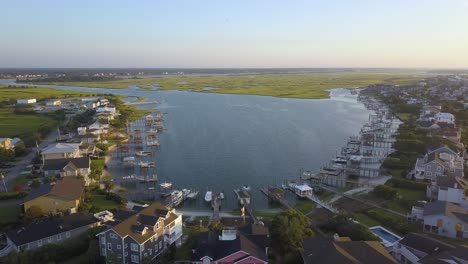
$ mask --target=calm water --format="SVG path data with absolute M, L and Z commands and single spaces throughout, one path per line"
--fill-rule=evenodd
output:
M 288 99 L 264 96 L 232 95 L 170 91 L 147 91 L 134 88 L 120 90 L 71 87 L 56 87 L 61 89 L 87 91 L 146 97 L 149 101 L 156 100 L 162 103 L 158 105 L 146 105 L 141 107 L 146 109 L 157 108 L 165 113 L 165 126 L 168 130 L 159 134 L 161 146 L 154 157 L 157 165 L 157 173 L 160 179 L 173 182 L 176 188 L 194 188 L 202 191 L 199 200 L 181 206 L 186 207 L 209 208 L 202 201 L 207 188 L 217 191 L 224 190 L 226 198 L 222 209 L 229 210 L 238 207 L 233 191 L 244 184 L 252 186 L 252 201 L 255 208 L 260 209 L 270 208 L 266 197 L 257 190 L 269 184 L 279 184 L 285 180 L 297 180 L 300 168 L 316 171 L 344 145 L 348 137 L 357 133 L 368 119 L 369 112 L 348 90 L 336 89 L 332 91 L 332 98 L 324 100 Z M 109 169 L 115 178 L 130 174 L 119 166 L 110 166 Z

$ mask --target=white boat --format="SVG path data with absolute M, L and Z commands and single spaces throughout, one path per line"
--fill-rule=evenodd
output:
M 168 182 L 164 182 L 160 184 L 161 187 L 165 189 L 170 188 L 172 185 L 172 183 Z
M 135 157 L 134 156 L 130 156 L 128 157 L 124 157 L 123 160 L 123 165 L 128 166 L 129 166 L 133 165 L 135 161 Z
M 190 190 L 186 189 L 183 189 L 181 190 L 184 196 L 185 197 L 186 197 L 190 194 Z
M 139 157 L 143 157 L 147 156 L 151 154 L 151 152 L 143 151 L 138 151 L 134 153 L 136 154 L 135 155 Z
M 159 140 L 152 140 L 147 142 L 147 146 L 159 146 L 160 144 Z
M 281 188 L 284 189 L 288 189 L 287 185 L 283 184 L 281 184 Z
M 250 191 L 251 189 L 251 187 L 247 185 L 243 185 L 242 190 L 245 191 Z
M 223 192 L 220 193 L 220 198 L 223 200 L 225 197 Z
M 136 165 L 142 168 L 148 168 L 149 167 L 149 163 L 147 162 L 143 162 L 141 161 L 136 164 Z
M 187 196 L 187 198 L 194 199 L 198 196 L 199 192 L 197 191 L 194 191 L 190 192 Z
M 207 191 L 205 195 L 205 201 L 207 202 L 211 202 L 212 198 L 212 193 L 211 191 Z

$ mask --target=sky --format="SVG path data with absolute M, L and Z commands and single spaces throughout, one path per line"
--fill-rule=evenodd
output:
M 70 67 L 74 68 L 99 67 L 123 68 L 128 67 L 151 68 L 286 68 L 380 67 L 397 68 L 468 68 L 468 1 L 464 0 L 318 0 L 238 0 L 234 1 L 212 0 L 119 1 L 92 0 L 70 1 L 52 0 L 2 1 L 0 5 L 0 67 Z

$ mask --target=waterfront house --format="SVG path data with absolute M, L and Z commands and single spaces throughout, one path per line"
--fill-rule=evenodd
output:
M 151 260 L 154 259 L 167 249 L 171 245 L 175 243 L 178 247 L 181 243 L 182 231 L 182 215 L 177 213 L 174 209 L 169 209 L 158 203 L 154 203 L 124 220 L 117 223 L 109 229 L 98 234 L 100 251 L 100 255 L 107 258 L 111 256 L 115 263 L 141 263 L 145 259 Z
M 9 150 L 14 148 L 14 144 L 12 144 L 12 139 L 10 138 L 0 138 L 0 148 L 6 149 Z
M 89 133 L 82 135 L 78 135 L 78 137 L 79 141 L 83 144 L 93 144 L 98 141 L 99 141 L 101 137 L 100 136 L 99 134 L 94 134 Z
M 8 251 L 22 251 L 33 250 L 49 244 L 62 244 L 68 240 L 75 238 L 88 230 L 88 229 L 99 225 L 99 220 L 89 213 L 83 212 L 79 212 L 59 218 L 51 218 L 22 227 L 18 229 L 10 230 L 6 232 L 7 244 Z
M 461 128 L 452 127 L 446 126 L 442 126 L 441 128 L 433 130 L 431 133 L 435 136 L 439 136 L 448 140 L 456 144 L 459 144 L 461 140 L 461 136 L 462 132 Z
M 80 204 L 85 187 L 85 183 L 83 180 L 71 177 L 67 177 L 50 184 L 44 184 L 37 188 L 32 190 L 24 200 L 22 206 L 23 212 L 27 212 L 27 210 L 33 206 L 38 206 L 44 214 L 63 212 L 75 212 Z
M 100 106 L 96 109 L 96 113 L 107 112 L 108 112 L 114 115 L 116 114 L 116 107 L 112 105 L 108 105 L 104 106 Z
M 394 244 L 393 248 L 392 253 L 395 259 L 401 263 L 420 263 L 421 259 L 426 258 L 426 260 L 430 257 L 440 253 L 441 252 L 449 251 L 456 248 L 455 247 L 430 237 L 426 235 L 414 233 L 409 233 L 401 240 Z
M 452 238 L 468 239 L 468 218 L 467 209 L 461 207 L 453 203 L 442 201 L 435 201 L 433 202 L 428 202 L 422 207 L 413 206 L 412 211 L 408 218 L 414 220 L 420 221 L 423 225 L 423 230 L 426 232 L 433 233 Z
M 309 185 L 303 184 L 301 185 L 295 185 L 294 187 L 294 191 L 299 197 L 303 198 L 308 197 L 313 195 L 313 190 Z
M 42 169 L 43 173 L 45 177 L 49 176 L 68 177 L 76 177 L 80 176 L 84 177 L 85 181 L 87 182 L 89 181 L 88 177 L 91 172 L 91 162 L 89 157 L 81 157 L 79 158 L 75 158 L 53 159 L 45 160 Z
M 338 263 L 353 264 L 357 263 L 366 264 L 373 264 L 377 263 L 382 264 L 396 264 L 397 262 L 386 250 L 379 241 L 352 241 L 346 237 L 336 237 L 338 238 L 317 236 L 312 238 L 305 238 L 302 243 L 302 249 L 300 250 L 303 261 L 304 264 L 321 264 Z
M 261 264 L 268 263 L 268 249 L 267 245 L 268 235 L 268 229 L 261 225 L 255 224 L 243 227 L 239 230 L 231 229 L 224 229 L 219 236 L 211 231 L 200 234 L 196 247 L 192 252 L 192 259 L 191 263 L 195 264 L 216 263 L 228 263 L 251 264 Z
M 434 118 L 437 123 L 441 122 L 445 123 L 454 124 L 455 122 L 455 118 L 453 114 L 444 112 L 440 112 L 436 114 L 435 114 Z
M 414 171 L 408 175 L 411 176 L 418 180 L 436 180 L 437 177 L 448 175 L 454 177 L 464 177 L 464 171 L 463 158 L 458 155 L 457 153 L 446 146 L 443 146 L 428 152 L 424 157 L 418 158 L 416 162 Z
M 53 159 L 72 158 L 76 158 L 81 156 L 81 154 L 79 150 L 79 145 L 81 144 L 69 143 L 54 143 L 56 144 L 51 144 L 42 150 L 42 158 L 43 162 L 48 159 Z
M 31 104 L 36 103 L 36 99 L 34 98 L 28 98 L 24 99 L 19 99 L 17 100 L 17 104 Z
M 57 100 L 53 99 L 52 100 L 48 100 L 46 103 L 46 106 L 58 106 L 62 104 L 61 100 Z
M 427 187 L 426 194 L 427 198 L 437 201 L 444 201 L 454 203 L 464 208 L 468 208 L 468 199 L 465 194 L 468 187 L 468 182 L 462 178 L 448 176 L 446 177 L 438 177 L 432 184 Z

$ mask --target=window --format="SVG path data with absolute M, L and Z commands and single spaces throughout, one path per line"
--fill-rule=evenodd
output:
M 133 251 L 137 251 L 138 253 L 139 249 L 139 248 L 137 244 L 133 243 L 131 243 L 131 250 Z
M 103 247 L 101 249 L 101 256 L 106 256 L 106 249 L 107 248 Z
M 438 165 L 437 170 L 440 171 L 441 169 L 440 165 L 439 167 Z
M 41 239 L 37 241 L 37 243 L 38 247 L 42 246 L 42 239 Z
M 106 240 L 104 235 L 102 235 L 101 238 L 101 244 L 106 244 Z
M 48 237 L 47 239 L 48 243 L 52 243 L 52 237 Z
M 66 232 L 66 238 L 70 238 L 70 232 Z
M 159 251 L 158 250 L 158 243 L 156 243 L 155 246 L 155 252 Z
M 152 249 L 151 248 L 147 249 L 149 250 L 149 255 L 150 255 L 154 254 L 152 253 Z
M 135 263 L 139 263 L 139 257 L 135 255 L 131 255 L 131 262 Z
M 121 245 L 117 245 L 117 249 L 120 250 L 121 250 Z
M 112 244 L 110 243 L 107 244 L 107 249 L 110 250 L 112 250 Z
M 125 248 L 128 248 L 128 244 L 125 244 Z
M 61 234 L 59 234 L 56 236 L 56 240 L 59 241 L 61 240 Z
M 109 237 L 110 235 L 110 238 L 116 239 L 117 237 L 117 235 L 113 233 L 110 233 Z

